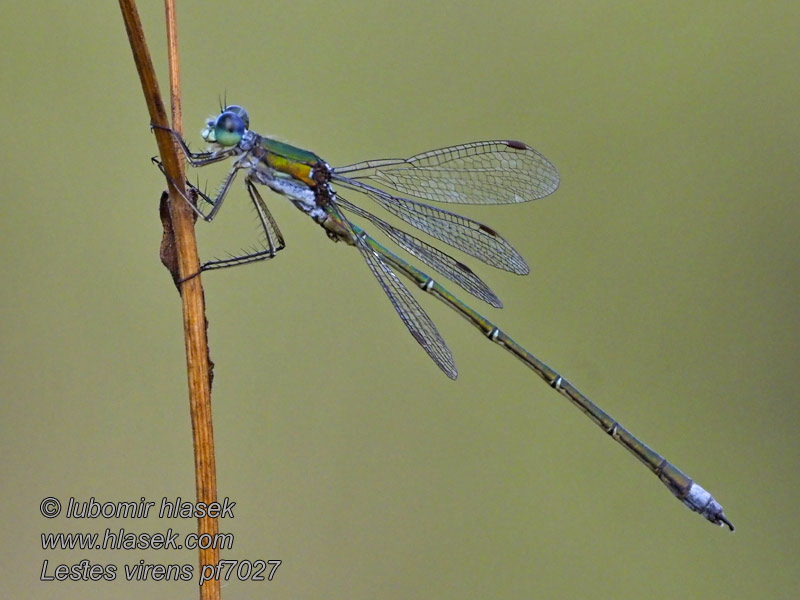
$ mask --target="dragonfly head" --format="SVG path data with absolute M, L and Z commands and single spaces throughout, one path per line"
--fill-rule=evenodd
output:
M 225 147 L 232 147 L 237 145 L 241 140 L 245 132 L 249 127 L 249 116 L 245 109 L 236 105 L 230 105 L 223 110 L 218 116 L 207 120 L 206 127 L 202 132 L 202 136 L 205 141 Z

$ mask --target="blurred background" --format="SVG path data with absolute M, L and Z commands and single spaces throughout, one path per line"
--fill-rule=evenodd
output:
M 654 477 L 553 390 L 432 297 L 420 297 L 454 353 L 461 377 L 448 381 L 410 337 L 356 251 L 331 241 L 283 198 L 263 192 L 288 242 L 274 261 L 204 276 L 212 357 L 216 364 L 213 397 L 219 494 L 236 502 L 235 517 L 219 524 L 236 539 L 224 559 L 284 561 L 271 582 L 228 582 L 225 598 L 676 598 L 798 597 L 798 375 L 800 178 L 797 166 L 800 4 L 793 2 L 558 2 L 387 3 L 345 2 L 185 2 L 179 8 L 185 136 L 199 150 L 203 120 L 218 111 L 219 96 L 248 108 L 254 130 L 311 149 L 336 166 L 370 158 L 405 156 L 458 142 L 497 138 L 523 139 L 555 162 L 563 181 L 556 195 L 528 205 L 466 208 L 461 212 L 495 227 L 528 259 L 532 274 L 524 278 L 472 264 L 506 304 L 485 314 L 715 495 L 737 527 L 735 534 L 715 528 L 677 503 Z M 161 235 L 157 203 L 165 181 L 148 160 L 157 150 L 117 3 L 33 3 L 3 3 L 0 101 L 7 117 L 2 155 L 0 341 L 2 538 L 0 587 L 3 597 L 192 598 L 198 582 L 125 582 L 123 564 L 197 564 L 196 551 L 42 550 L 43 532 L 193 532 L 194 520 L 44 519 L 38 512 L 42 498 L 113 501 L 195 497 L 179 297 L 157 254 Z M 204 258 L 249 245 L 254 220 L 236 221 L 248 197 L 238 181 L 217 221 L 197 226 Z M 40 582 L 43 563 L 71 565 L 85 559 L 119 569 L 115 582 Z M 162 4 L 141 2 L 140 10 L 165 95 L 168 91 Z M 200 170 L 200 181 L 214 188 L 223 171 Z

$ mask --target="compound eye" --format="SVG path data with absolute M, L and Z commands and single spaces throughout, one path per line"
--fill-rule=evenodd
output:
M 249 129 L 249 116 L 247 112 L 243 107 L 236 105 L 231 105 L 226 107 L 223 112 L 229 112 L 234 114 L 240 117 L 244 123 L 245 129 Z
M 233 112 L 226 110 L 217 119 L 214 126 L 214 137 L 217 144 L 230 147 L 235 146 L 241 141 L 245 130 L 245 126 L 244 122 L 240 116 Z

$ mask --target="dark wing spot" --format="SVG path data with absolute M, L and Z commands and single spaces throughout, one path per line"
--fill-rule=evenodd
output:
M 524 143 L 519 141 L 511 140 L 507 140 L 506 142 L 509 147 L 520 150 L 526 150 L 528 146 Z
M 496 231 L 486 225 L 480 224 L 479 229 L 483 231 L 489 235 L 493 237 L 498 237 L 498 235 Z

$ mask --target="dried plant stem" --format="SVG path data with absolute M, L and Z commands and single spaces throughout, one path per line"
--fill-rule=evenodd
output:
M 208 348 L 203 290 L 200 277 L 194 277 L 179 284 L 182 301 L 190 406 L 194 445 L 197 501 L 208 504 L 217 500 L 216 470 L 210 397 L 212 374 Z M 170 270 L 174 280 L 178 281 L 199 271 L 199 261 L 194 230 L 194 214 L 183 198 L 186 189 L 176 190 L 170 182 L 167 211 L 162 205 L 162 219 L 165 223 L 165 233 L 167 237 L 162 245 L 162 259 Z M 169 125 L 134 0 L 118 0 L 121 9 L 152 123 L 165 127 Z M 174 130 L 181 131 L 180 86 L 174 4 L 172 0 L 165 0 L 168 32 L 173 124 Z M 182 158 L 178 154 L 173 140 L 167 131 L 156 129 L 155 133 L 161 160 L 170 179 L 182 188 L 185 180 Z M 219 579 L 212 579 L 199 588 L 201 600 L 216 600 L 221 598 Z M 218 521 L 214 518 L 198 519 L 198 533 L 214 535 L 218 532 Z M 218 549 L 200 549 L 200 565 L 217 565 L 219 558 Z

